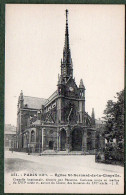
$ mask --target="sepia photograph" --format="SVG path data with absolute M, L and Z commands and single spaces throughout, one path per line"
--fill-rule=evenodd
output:
M 55 193 L 96 194 L 124 194 L 124 89 L 125 49 L 125 5 L 82 4 L 6 4 L 5 15 L 5 113 L 4 136 L 4 193 Z

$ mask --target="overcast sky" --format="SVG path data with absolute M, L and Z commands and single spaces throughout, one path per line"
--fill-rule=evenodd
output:
M 73 62 L 74 74 L 75 80 L 78 85 L 81 78 L 83 79 L 86 90 L 86 111 L 90 114 L 93 107 L 94 109 L 96 118 L 102 117 L 107 101 L 115 96 L 115 94 L 124 88 L 124 5 L 62 5 L 22 4 L 8 4 L 6 6 L 5 43 L 6 43 L 5 54 L 5 123 L 8 124 L 16 125 L 17 100 L 21 90 L 23 90 L 24 95 L 38 97 L 48 98 L 57 88 L 58 73 L 60 73 L 60 62 L 62 58 L 65 34 L 65 9 L 69 9 L 69 18 L 68 16 L 69 25 L 70 45 Z

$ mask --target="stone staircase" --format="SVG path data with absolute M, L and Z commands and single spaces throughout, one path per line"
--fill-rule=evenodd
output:
M 92 150 L 89 151 L 85 153 L 81 151 L 69 151 L 71 152 L 65 151 L 60 151 L 50 150 L 46 150 L 40 153 L 39 152 L 35 153 L 30 153 L 29 155 L 39 156 L 38 155 L 40 156 L 45 155 L 95 155 L 96 151 Z
M 40 155 L 84 155 L 84 152 L 80 151 L 69 151 L 71 152 L 65 151 L 57 151 L 59 152 L 52 150 L 47 150 L 43 151 Z M 85 155 L 88 155 L 90 153 L 86 152 Z

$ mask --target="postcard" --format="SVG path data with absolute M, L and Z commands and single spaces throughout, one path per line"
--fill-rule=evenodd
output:
M 5 15 L 5 102 L 4 159 L 4 176 L 5 174 L 4 189 L 4 193 L 67 193 L 114 194 L 124 194 L 124 75 L 125 9 L 125 5 L 79 4 L 6 4 Z

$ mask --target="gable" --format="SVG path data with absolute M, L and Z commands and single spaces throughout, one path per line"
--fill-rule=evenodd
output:
M 67 81 L 66 85 L 67 87 L 71 87 L 74 88 L 75 91 L 79 89 L 78 88 L 76 84 L 74 79 L 72 78 L 71 78 Z

